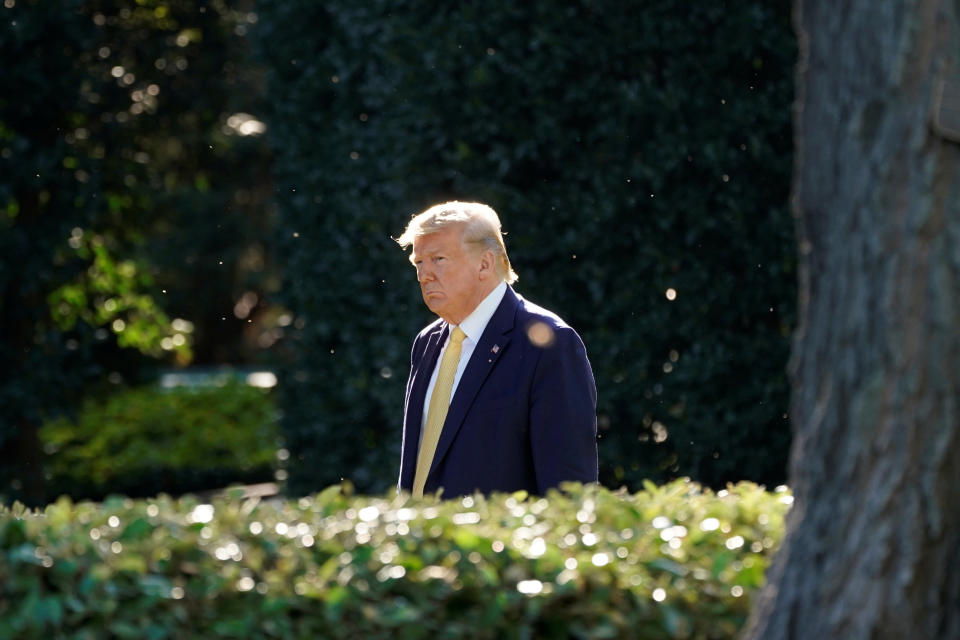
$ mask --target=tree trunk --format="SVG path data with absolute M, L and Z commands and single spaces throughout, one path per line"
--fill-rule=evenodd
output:
M 800 43 L 794 196 L 800 247 L 800 315 L 791 364 L 794 438 L 789 479 L 796 499 L 788 519 L 788 532 L 745 634 L 750 639 L 960 639 L 960 146 L 931 126 L 939 83 L 960 71 L 959 1 L 913 0 L 798 0 L 795 17 Z

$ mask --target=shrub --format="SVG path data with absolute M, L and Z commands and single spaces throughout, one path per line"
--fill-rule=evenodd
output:
M 789 498 L 743 482 L 715 494 L 685 480 L 630 494 L 572 484 L 543 498 L 503 494 L 440 501 L 399 496 L 351 497 L 348 486 L 333 486 L 316 495 L 286 502 L 243 500 L 238 492 L 202 505 L 194 498 L 112 499 L 101 505 L 61 500 L 34 514 L 18 506 L 0 511 L 0 637 L 40 636 L 161 638 L 190 637 L 219 638 L 277 637 L 288 638 L 732 638 L 743 624 L 774 548 L 778 545 Z
M 228 382 L 222 386 L 194 389 L 145 387 L 114 394 L 106 399 L 86 402 L 74 421 L 63 418 L 46 423 L 39 432 L 46 454 L 46 472 L 51 495 L 67 494 L 74 497 L 99 498 L 111 493 L 139 496 L 155 495 L 160 492 L 177 493 L 218 488 L 232 483 L 266 481 L 272 478 L 278 435 L 276 412 L 268 392 L 237 382 Z

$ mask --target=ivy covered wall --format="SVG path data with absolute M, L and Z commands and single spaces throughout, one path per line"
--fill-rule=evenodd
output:
M 583 336 L 598 380 L 601 480 L 610 487 L 685 475 L 714 486 L 745 478 L 772 485 L 783 482 L 790 436 L 786 368 L 794 312 L 795 244 L 788 202 L 791 161 L 791 109 L 795 47 L 788 2 L 688 3 L 671 0 L 549 3 L 260 0 L 256 34 L 260 58 L 267 68 L 265 120 L 273 150 L 278 230 L 276 252 L 284 261 L 283 301 L 295 318 L 286 346 L 289 360 L 281 376 L 292 493 L 309 491 L 347 477 L 362 490 L 381 490 L 396 481 L 403 396 L 412 336 L 432 318 L 422 305 L 412 270 L 391 237 L 397 237 L 411 215 L 440 200 L 461 199 L 487 201 L 501 214 L 520 294 L 563 315 Z

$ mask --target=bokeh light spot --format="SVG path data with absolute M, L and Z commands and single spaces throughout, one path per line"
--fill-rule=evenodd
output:
M 547 348 L 553 345 L 555 341 L 555 335 L 553 329 L 545 323 L 540 321 L 537 321 L 530 324 L 527 328 L 527 334 L 528 338 L 533 345 L 542 348 Z

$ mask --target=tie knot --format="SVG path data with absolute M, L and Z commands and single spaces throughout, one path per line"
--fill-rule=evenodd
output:
M 451 342 L 455 344 L 461 344 L 466 337 L 466 335 L 459 326 L 453 329 L 451 333 Z

